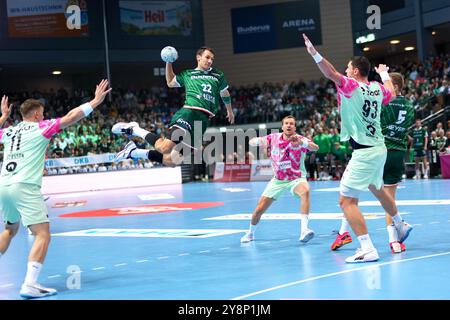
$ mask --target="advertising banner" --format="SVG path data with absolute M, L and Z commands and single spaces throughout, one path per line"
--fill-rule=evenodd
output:
M 302 1 L 298 1 L 257 6 L 238 8 L 234 8 L 231 10 L 234 53 L 243 53 L 299 47 L 304 47 L 304 42 L 301 34 L 306 33 L 311 40 L 313 44 L 318 45 L 322 44 L 320 13 L 320 2 L 313 0 L 306 0 Z
M 34 38 L 57 37 L 63 38 L 66 37 L 84 37 L 89 35 L 88 28 L 88 14 L 86 0 L 7 0 L 8 36 L 12 38 Z M 67 21 L 75 16 L 73 15 L 79 15 L 78 19 L 72 19 L 80 22 L 79 28 L 73 27 L 71 30 L 68 26 Z M 80 11 L 70 11 L 66 13 L 68 7 L 73 5 L 77 6 Z
M 150 36 L 165 36 L 169 35 L 182 36 L 191 36 L 192 30 L 192 18 L 191 5 L 189 1 L 127 1 L 119 1 L 121 29 L 126 33 L 135 35 Z

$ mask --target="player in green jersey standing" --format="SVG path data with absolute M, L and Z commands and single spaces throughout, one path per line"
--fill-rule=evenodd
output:
M 405 171 L 405 163 L 408 140 L 408 128 L 413 124 L 415 111 L 410 101 L 401 95 L 402 89 L 404 85 L 404 79 L 402 75 L 398 73 L 389 73 L 390 77 L 394 86 L 396 94 L 396 98 L 390 102 L 387 106 L 382 109 L 381 116 L 381 126 L 385 140 L 385 144 L 388 151 L 386 162 L 384 168 L 383 177 L 384 185 L 387 191 L 395 201 L 397 187 Z M 399 253 L 406 250 L 404 244 L 399 241 L 395 227 L 390 216 L 386 212 L 386 220 L 389 239 L 389 243 L 392 253 Z
M 137 122 L 125 123 L 121 122 L 114 125 L 111 131 L 116 134 L 125 134 L 131 137 L 136 136 L 140 137 L 156 148 L 156 150 L 137 149 L 133 141 L 129 142 L 123 150 L 117 154 L 115 161 L 131 158 L 145 158 L 162 163 L 168 166 L 173 166 L 180 162 L 181 158 L 178 151 L 174 150 L 175 146 L 181 144 L 196 151 L 201 144 L 195 142 L 194 128 L 201 125 L 201 137 L 209 126 L 209 121 L 219 110 L 219 98 L 223 101 L 227 110 L 227 118 L 230 124 L 234 124 L 234 116 L 231 105 L 231 98 L 228 90 L 228 84 L 222 71 L 212 67 L 215 54 L 213 49 L 208 47 L 202 47 L 196 52 L 197 65 L 195 69 L 185 70 L 177 75 L 173 72 L 172 63 L 166 62 L 166 79 L 168 87 L 185 87 L 186 91 L 184 106 L 175 113 L 169 125 L 171 135 L 170 139 L 160 137 L 140 127 Z
M 427 153 L 428 141 L 428 134 L 426 130 L 422 126 L 420 119 L 416 119 L 415 123 L 415 127 L 410 134 L 413 140 L 415 167 L 416 174 L 412 179 L 421 179 L 420 161 L 424 162 L 423 163 L 424 169 L 424 174 L 423 178 L 428 180 L 428 174 L 429 170 L 427 156 L 426 151 Z
M 3 215 L 5 229 L 0 235 L 0 256 L 6 252 L 12 239 L 18 231 L 20 219 L 24 226 L 29 228 L 35 236 L 34 242 L 29 254 L 26 277 L 19 294 L 24 298 L 38 298 L 56 294 L 56 290 L 44 287 L 37 282 L 39 274 L 46 256 L 50 240 L 49 220 L 46 207 L 41 192 L 42 177 L 44 168 L 46 150 L 51 138 L 65 128 L 88 116 L 96 107 L 102 103 L 105 97 L 110 91 L 107 80 L 103 80 L 97 86 L 94 99 L 78 107 L 73 109 L 61 118 L 44 120 L 44 105 L 37 100 L 29 99 L 22 103 L 19 110 L 24 120 L 16 125 L 0 130 L 0 143 L 4 145 L 4 161 L 1 169 L 0 184 L 0 210 Z M 2 115 L 0 119 L 0 129 L 10 115 L 10 110 L 7 97 L 3 97 L 1 104 Z

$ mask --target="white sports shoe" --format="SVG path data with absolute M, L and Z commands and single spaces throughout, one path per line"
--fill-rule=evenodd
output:
M 428 175 L 424 175 L 423 179 L 428 179 L 429 178 Z
M 128 123 L 124 122 L 119 122 L 114 125 L 111 130 L 113 134 L 125 134 L 129 137 L 133 136 L 133 128 L 138 127 L 139 127 L 139 124 L 136 122 L 132 122 Z
M 407 239 L 410 233 L 413 229 L 413 227 L 409 224 L 403 221 L 402 222 L 400 225 L 395 225 L 395 227 L 397 230 L 399 242 L 402 243 Z
M 131 159 L 131 153 L 132 151 L 138 149 L 133 141 L 130 141 L 125 147 L 124 149 L 117 153 L 113 161 L 114 162 L 119 162 L 126 159 Z
M 358 248 L 353 256 L 351 256 L 345 259 L 346 264 L 347 263 L 359 263 L 376 261 L 380 258 L 379 257 L 377 250 L 374 248 L 370 250 L 365 251 L 360 248 Z
M 243 243 L 247 243 L 253 241 L 254 239 L 255 238 L 253 233 L 251 232 L 246 232 L 246 234 L 241 238 L 240 242 Z
M 23 283 L 20 291 L 20 295 L 22 298 L 29 299 L 38 298 L 55 295 L 57 294 L 57 290 L 50 288 L 43 287 L 43 286 L 37 283 L 33 284 L 27 284 Z
M 300 235 L 299 241 L 306 243 L 311 240 L 314 236 L 315 235 L 314 231 L 310 229 L 307 229 L 303 232 L 301 232 L 301 237 Z

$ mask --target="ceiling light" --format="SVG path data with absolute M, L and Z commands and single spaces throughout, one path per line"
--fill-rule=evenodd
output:
M 400 40 L 398 40 L 394 39 L 396 40 L 391 40 L 390 43 L 392 44 L 396 44 L 400 43 Z
M 54 75 L 58 75 L 62 74 L 62 72 L 58 70 L 56 70 L 51 73 Z
M 404 50 L 407 51 L 411 51 L 415 49 L 416 48 L 411 46 L 409 47 L 405 47 Z
M 368 51 L 371 49 L 369 47 L 365 47 L 364 46 L 363 51 Z

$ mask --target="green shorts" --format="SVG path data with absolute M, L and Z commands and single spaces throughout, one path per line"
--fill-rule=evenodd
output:
M 395 185 L 402 181 L 402 177 L 405 171 L 405 161 L 406 151 L 396 150 L 389 150 L 387 153 L 386 163 L 385 163 L 383 175 L 383 180 L 385 185 Z
M 203 136 L 209 124 L 209 115 L 205 112 L 193 109 L 181 108 L 174 114 L 171 121 L 169 125 L 169 129 L 171 130 L 171 140 L 176 143 L 182 143 L 194 149 L 196 149 L 202 146 Z
M 280 195 L 286 190 L 289 189 L 292 195 L 297 196 L 294 192 L 295 187 L 300 183 L 305 182 L 307 183 L 307 179 L 305 177 L 301 177 L 294 180 L 279 180 L 275 178 L 272 178 L 266 187 L 262 195 L 263 196 L 277 200 Z
M 26 227 L 36 224 L 47 222 L 49 222 L 47 208 L 44 202 L 39 185 L 23 183 L 18 183 L 7 186 L 0 186 L 0 210 L 3 215 L 4 224 L 16 224 L 22 218 L 22 224 Z
M 363 191 L 367 189 L 369 185 L 373 185 L 379 190 L 383 184 L 383 171 L 387 154 L 387 148 L 383 145 L 368 148 L 358 149 L 353 151 L 351 160 L 350 160 L 341 180 L 341 184 L 348 188 Z
M 328 162 L 328 153 L 316 153 L 315 156 L 315 161 L 321 163 Z
M 414 156 L 415 158 L 419 158 L 426 157 L 426 153 L 424 149 L 415 149 L 414 152 Z

